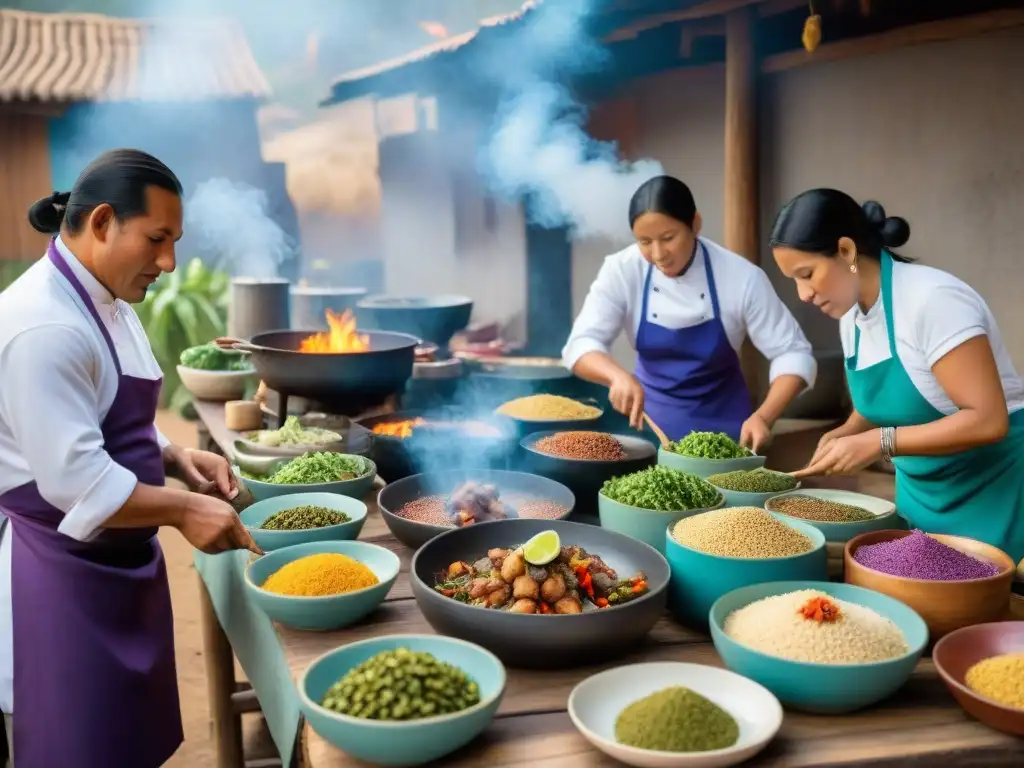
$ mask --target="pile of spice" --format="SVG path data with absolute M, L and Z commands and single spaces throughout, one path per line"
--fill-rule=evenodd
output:
M 612 478 L 604 483 L 601 492 L 605 497 L 623 504 L 649 510 L 670 512 L 710 508 L 722 502 L 721 493 L 703 479 L 665 466 L 657 465 L 631 474 Z
M 855 561 L 868 568 L 897 577 L 927 580 L 948 581 L 960 581 L 992 577 L 1000 573 L 1000 569 L 994 564 L 980 560 L 959 550 L 942 543 L 920 530 L 914 530 L 907 536 L 876 544 L 859 547 L 852 556 Z
M 269 516 L 259 527 L 264 530 L 274 530 L 279 531 L 315 529 L 349 522 L 350 518 L 347 514 L 322 506 L 305 505 L 283 510 Z
M 601 410 L 565 397 L 547 394 L 537 394 L 508 401 L 497 409 L 498 414 L 517 419 L 532 421 L 562 421 L 594 419 L 601 415 Z
M 366 475 L 370 471 L 368 463 L 359 457 L 331 452 L 310 452 L 294 459 L 283 466 L 263 481 L 270 484 L 285 484 L 289 485 L 330 483 L 355 479 Z
M 667 446 L 668 450 L 678 454 L 694 458 L 713 459 L 732 459 L 748 457 L 752 454 L 724 433 L 704 432 L 692 432 L 684 438 Z
M 860 664 L 882 661 L 898 657 L 908 652 L 909 648 L 901 629 L 889 619 L 866 607 L 838 599 L 817 590 L 802 590 L 761 599 L 731 613 L 724 622 L 724 633 L 737 642 L 768 655 L 802 662 L 828 664 Z
M 761 508 L 749 507 L 735 507 L 711 511 L 680 520 L 672 529 L 672 537 L 682 545 L 708 554 L 723 557 L 759 559 L 790 557 L 811 551 L 815 545 L 807 536 L 782 522 Z
M 771 500 L 767 505 L 771 511 L 797 518 L 813 521 L 838 523 L 859 522 L 874 519 L 875 515 L 869 511 L 860 507 L 828 500 L 807 495 L 793 495 Z
M 615 739 L 621 744 L 635 748 L 675 753 L 707 751 L 732 747 L 739 739 L 739 725 L 729 713 L 700 694 L 681 686 L 673 686 L 654 693 L 627 706 L 618 716 L 615 723 Z
M 627 457 L 622 444 L 614 437 L 605 433 L 590 431 L 565 431 L 542 438 L 534 443 L 534 449 L 546 454 L 569 459 L 603 461 L 621 461 Z
M 382 652 L 359 664 L 328 689 L 322 702 L 323 707 L 335 713 L 357 718 L 384 721 L 409 721 L 459 712 L 480 703 L 479 686 L 460 669 L 425 652 L 415 652 L 405 648 Z
M 717 474 L 707 477 L 707 481 L 717 488 L 731 491 L 751 493 L 780 493 L 794 489 L 799 484 L 791 475 L 761 468 L 748 471 L 741 470 Z
M 407 503 L 393 513 L 400 517 L 415 522 L 444 527 L 455 527 L 450 517 L 448 508 L 449 496 L 439 495 L 420 497 Z M 549 501 L 523 498 L 519 499 L 509 494 L 505 500 L 518 511 L 518 518 L 541 519 L 555 519 L 563 517 L 567 510 L 562 505 Z
M 965 682 L 968 688 L 980 695 L 1006 706 L 1024 710 L 1024 653 L 1008 653 L 985 659 L 971 666 L 965 674 Z
M 266 579 L 261 588 L 276 594 L 299 597 L 311 597 L 337 595 L 367 588 L 378 584 L 379 580 L 374 572 L 363 563 L 340 553 L 321 553 L 300 558 L 285 565 Z

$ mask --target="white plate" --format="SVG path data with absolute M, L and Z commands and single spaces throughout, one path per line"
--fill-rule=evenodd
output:
M 739 764 L 759 753 L 775 736 L 782 724 L 783 710 L 777 698 L 764 687 L 742 676 L 717 667 L 682 662 L 653 662 L 620 666 L 587 678 L 574 688 L 568 700 L 568 713 L 574 724 L 586 739 L 604 753 L 626 764 L 640 768 L 722 768 Z M 703 752 L 677 753 L 646 750 L 618 744 L 614 736 L 615 720 L 625 707 L 646 696 L 671 686 L 684 686 L 702 695 L 726 711 L 738 722 L 740 732 L 737 744 L 728 748 Z

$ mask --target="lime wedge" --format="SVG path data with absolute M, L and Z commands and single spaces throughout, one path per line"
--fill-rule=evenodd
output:
M 540 533 L 531 538 L 523 547 L 523 555 L 527 563 L 537 566 L 544 566 L 557 558 L 561 549 L 559 534 L 553 530 L 548 530 Z

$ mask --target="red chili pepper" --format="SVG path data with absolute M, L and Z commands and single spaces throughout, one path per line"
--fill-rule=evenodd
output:
M 442 595 L 450 597 L 454 596 L 456 590 L 452 589 L 444 589 L 440 591 Z
M 636 593 L 642 592 L 646 590 L 648 586 L 646 581 L 638 581 L 633 587 L 631 592 Z
M 595 603 L 599 608 L 603 608 L 608 607 L 609 603 L 606 598 L 598 598 Z
M 541 601 L 540 606 L 540 613 L 545 614 L 550 614 L 551 610 L 547 603 Z

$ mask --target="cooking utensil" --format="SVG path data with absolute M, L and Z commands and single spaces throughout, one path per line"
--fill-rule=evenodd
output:
M 658 438 L 660 443 L 663 448 L 667 448 L 671 442 L 664 431 L 660 428 L 645 411 L 642 415 L 643 419 Z
M 456 295 L 446 295 L 406 297 L 378 295 L 364 298 L 356 304 L 356 317 L 360 328 L 371 328 L 411 334 L 446 349 L 453 335 L 468 325 L 474 302 L 468 297 Z
M 370 350 L 362 352 L 342 353 L 305 353 L 298 351 L 303 340 L 320 331 L 312 330 L 284 330 L 257 334 L 248 343 L 230 339 L 230 347 L 249 353 L 260 379 L 279 394 L 282 402 L 278 410 L 278 427 L 283 426 L 287 413 L 287 397 L 295 395 L 329 405 L 346 415 L 356 415 L 382 404 L 389 396 L 401 393 L 413 372 L 414 354 L 420 339 L 406 334 L 380 331 L 360 332 L 369 339 Z M 228 343 L 229 339 L 218 339 L 217 344 Z

